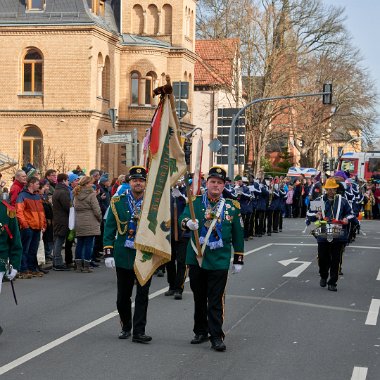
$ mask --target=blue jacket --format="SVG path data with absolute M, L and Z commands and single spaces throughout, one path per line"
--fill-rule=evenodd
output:
M 258 192 L 256 196 L 257 200 L 257 203 L 256 210 L 261 211 L 266 211 L 267 207 L 267 203 L 269 198 L 269 193 L 266 186 L 261 184 L 259 187 L 261 191 L 259 194 Z
M 241 207 L 241 214 L 247 214 L 252 213 L 253 209 L 251 201 L 251 196 L 249 188 L 244 185 L 234 189 Z

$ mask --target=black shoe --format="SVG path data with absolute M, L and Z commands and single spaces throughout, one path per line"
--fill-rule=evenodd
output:
M 209 338 L 207 334 L 205 335 L 200 334 L 196 334 L 193 339 L 192 339 L 190 343 L 193 344 L 200 344 L 209 341 Z
M 137 335 L 133 335 L 132 340 L 133 342 L 140 343 L 145 343 L 143 344 L 150 342 L 152 339 L 153 338 L 144 334 L 139 334 Z
M 38 271 L 43 273 L 44 274 L 48 274 L 49 272 L 50 271 L 39 267 L 38 266 Z
M 211 342 L 212 342 L 211 348 L 215 350 L 215 351 L 219 351 L 222 352 L 226 350 L 226 347 L 222 340 L 223 339 L 217 338 L 213 338 Z
M 131 332 L 129 331 L 125 331 L 123 330 L 119 333 L 118 338 L 119 339 L 127 339 L 131 336 Z
M 98 263 L 102 261 L 98 258 L 98 257 L 94 257 L 92 260 L 92 261 Z
M 264 235 L 260 234 L 259 233 L 258 237 L 262 237 Z
M 337 287 L 338 286 L 331 284 L 328 285 L 328 290 L 331 291 L 335 291 L 336 293 L 337 289 Z
M 163 294 L 166 296 L 171 296 L 175 295 L 175 291 L 170 289 Z
M 271 231 L 274 233 L 278 233 L 278 231 L 276 230 Z
M 174 295 L 174 299 L 177 300 L 182 300 L 182 294 L 180 292 L 176 292 Z
M 57 266 L 53 266 L 52 269 L 55 271 L 70 271 L 70 268 L 66 267 L 68 266 L 62 265 L 55 265 Z
M 271 233 L 269 232 L 268 231 L 267 236 L 271 236 Z
M 322 287 L 326 287 L 327 283 L 327 280 L 323 278 L 321 278 L 320 281 L 320 286 Z
M 101 266 L 92 260 L 90 263 L 90 267 L 95 268 L 99 268 L 97 267 Z
M 3 330 L 1 326 L 0 327 L 0 336 L 2 334 Z
M 339 276 L 340 274 L 342 277 L 343 273 L 341 269 L 339 272 Z
M 279 232 L 282 232 L 282 229 L 280 229 Z

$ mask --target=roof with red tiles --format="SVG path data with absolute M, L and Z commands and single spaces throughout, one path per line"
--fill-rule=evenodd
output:
M 219 39 L 217 40 L 197 40 L 195 46 L 195 50 L 199 57 L 199 58 L 195 65 L 194 84 L 198 86 L 209 86 L 224 85 L 231 86 L 233 75 L 233 65 L 237 50 L 239 47 L 239 39 Z

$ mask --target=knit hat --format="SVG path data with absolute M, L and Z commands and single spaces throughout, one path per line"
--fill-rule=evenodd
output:
M 68 179 L 70 184 L 76 180 L 80 178 L 79 177 L 77 174 L 72 173 L 68 175 Z
M 334 175 L 336 177 L 342 177 L 345 181 L 347 178 L 347 176 L 345 172 L 340 170 L 341 171 L 336 171 Z
M 108 181 L 109 181 L 109 179 L 108 174 L 104 174 L 100 177 L 99 182 L 100 183 L 104 183 Z
M 242 177 L 240 175 L 236 175 L 234 179 L 234 181 L 242 180 Z

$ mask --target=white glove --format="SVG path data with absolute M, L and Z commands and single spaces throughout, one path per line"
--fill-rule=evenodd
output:
M 194 221 L 191 219 L 187 221 L 186 225 L 189 229 L 195 231 L 193 230 L 198 230 L 199 226 L 199 223 L 197 219 Z
M 178 197 L 182 196 L 182 194 L 179 190 L 178 188 L 173 188 L 172 191 L 172 195 L 174 198 L 178 198 Z
M 239 264 L 233 264 L 232 267 L 232 273 L 235 274 L 240 273 L 242 269 L 243 265 Z
M 105 259 L 105 266 L 108 268 L 115 268 L 115 261 L 113 257 L 108 257 L 106 258 Z
M 13 280 L 17 274 L 17 270 L 13 268 L 12 268 L 10 273 L 8 272 L 7 271 L 5 275 L 8 280 Z

